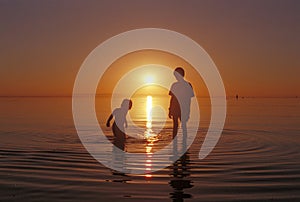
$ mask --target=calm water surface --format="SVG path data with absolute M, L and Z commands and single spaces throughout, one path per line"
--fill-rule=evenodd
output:
M 209 100 L 201 99 L 201 118 L 200 127 L 195 141 L 186 154 L 173 164 L 162 170 L 148 175 L 120 175 L 97 162 L 83 147 L 77 135 L 72 118 L 71 98 L 29 98 L 6 97 L 0 99 L 0 201 L 152 201 L 300 201 L 300 99 L 292 98 L 288 99 L 270 98 L 249 98 L 236 100 L 228 98 L 228 113 L 224 131 L 219 142 L 211 154 L 204 161 L 197 158 L 209 121 L 209 104 Z M 159 149 L 171 141 L 171 122 L 166 120 L 165 126 L 158 139 L 151 145 L 146 141 L 134 138 L 129 138 L 126 143 L 127 152 L 145 152 L 150 149 Z M 134 101 L 136 109 L 141 114 L 131 112 L 133 121 L 143 127 L 146 122 L 143 112 L 145 103 L 142 98 Z M 103 124 L 111 110 L 107 107 L 101 108 L 96 106 L 99 123 L 105 131 L 108 139 L 112 139 L 110 128 L 106 128 Z M 146 169 L 145 163 L 139 163 L 136 168 Z M 155 128 L 155 120 L 153 120 L 153 128 Z M 153 102 L 158 101 L 153 98 Z

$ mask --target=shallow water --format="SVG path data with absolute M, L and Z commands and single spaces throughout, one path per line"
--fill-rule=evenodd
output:
M 228 112 L 225 127 L 221 138 L 211 154 L 203 160 L 199 160 L 197 156 L 207 128 L 208 118 L 205 104 L 200 107 L 202 112 L 200 126 L 196 139 L 190 148 L 187 154 L 172 165 L 150 175 L 136 175 L 130 174 L 124 176 L 105 167 L 95 160 L 82 145 L 77 135 L 72 118 L 71 98 L 29 98 L 7 97 L 0 99 L 0 201 L 109 201 L 186 201 L 300 201 L 300 195 L 300 99 L 258 98 L 228 99 Z M 126 143 L 127 151 L 132 152 L 146 152 L 147 142 L 129 137 Z M 170 122 L 168 119 L 159 141 L 153 145 L 159 149 L 171 140 L 171 130 Z M 111 111 L 107 108 L 102 109 L 97 107 L 97 112 L 104 115 L 97 115 L 101 125 Z M 135 122 L 141 125 L 145 124 L 145 120 L 136 117 Z M 110 129 L 103 127 L 110 140 L 112 136 Z M 135 167 L 145 169 L 145 163 L 140 163 Z

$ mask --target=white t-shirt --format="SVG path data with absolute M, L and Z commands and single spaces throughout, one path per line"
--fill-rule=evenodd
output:
M 115 121 L 115 122 L 120 130 L 124 132 L 125 130 L 124 126 L 126 121 L 126 117 L 128 110 L 123 108 L 115 108 L 117 109 L 113 110 L 112 114 L 113 114 Z
M 184 80 L 180 81 L 179 81 L 172 84 L 169 95 L 174 95 L 178 101 L 178 102 L 180 105 L 181 117 L 182 121 L 186 121 L 189 119 L 190 111 L 191 98 L 195 96 L 194 95 L 193 89 L 190 83 Z

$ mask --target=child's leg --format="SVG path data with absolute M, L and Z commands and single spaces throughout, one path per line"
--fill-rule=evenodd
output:
M 187 124 L 186 126 L 187 122 L 186 121 L 182 121 L 184 122 L 181 122 L 182 128 L 183 137 L 182 144 L 182 148 L 184 152 L 187 148 Z
M 174 139 L 177 134 L 178 132 L 178 117 L 174 116 L 173 117 L 173 137 Z

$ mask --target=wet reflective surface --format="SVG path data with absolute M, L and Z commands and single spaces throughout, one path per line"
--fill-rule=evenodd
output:
M 228 100 L 228 115 L 224 131 L 221 138 L 213 152 L 205 159 L 200 161 L 197 156 L 205 134 L 206 119 L 199 130 L 196 140 L 186 154 L 163 170 L 153 173 L 139 175 L 121 174 L 105 167 L 92 158 L 82 145 L 76 133 L 72 119 L 71 98 L 1 98 L 0 135 L 0 201 L 39 201 L 43 200 L 76 201 L 88 200 L 95 201 L 205 201 L 300 201 L 299 189 L 300 185 L 300 155 L 299 151 L 300 139 L 300 99 L 250 99 Z M 145 162 L 136 162 L 135 169 L 151 170 L 154 160 L 160 162 L 160 158 L 152 158 L 151 154 L 171 141 L 172 137 L 172 130 L 168 121 L 163 131 L 153 138 L 148 140 L 129 137 L 126 141 L 126 151 L 131 152 L 142 152 L 149 157 Z M 110 128 L 105 128 L 108 138 L 113 141 Z M 110 162 L 125 160 L 119 156 L 115 156 Z M 146 120 L 134 120 L 142 125 L 146 125 Z M 178 149 L 182 149 L 180 137 L 178 143 Z M 156 123 L 152 120 L 152 127 Z

